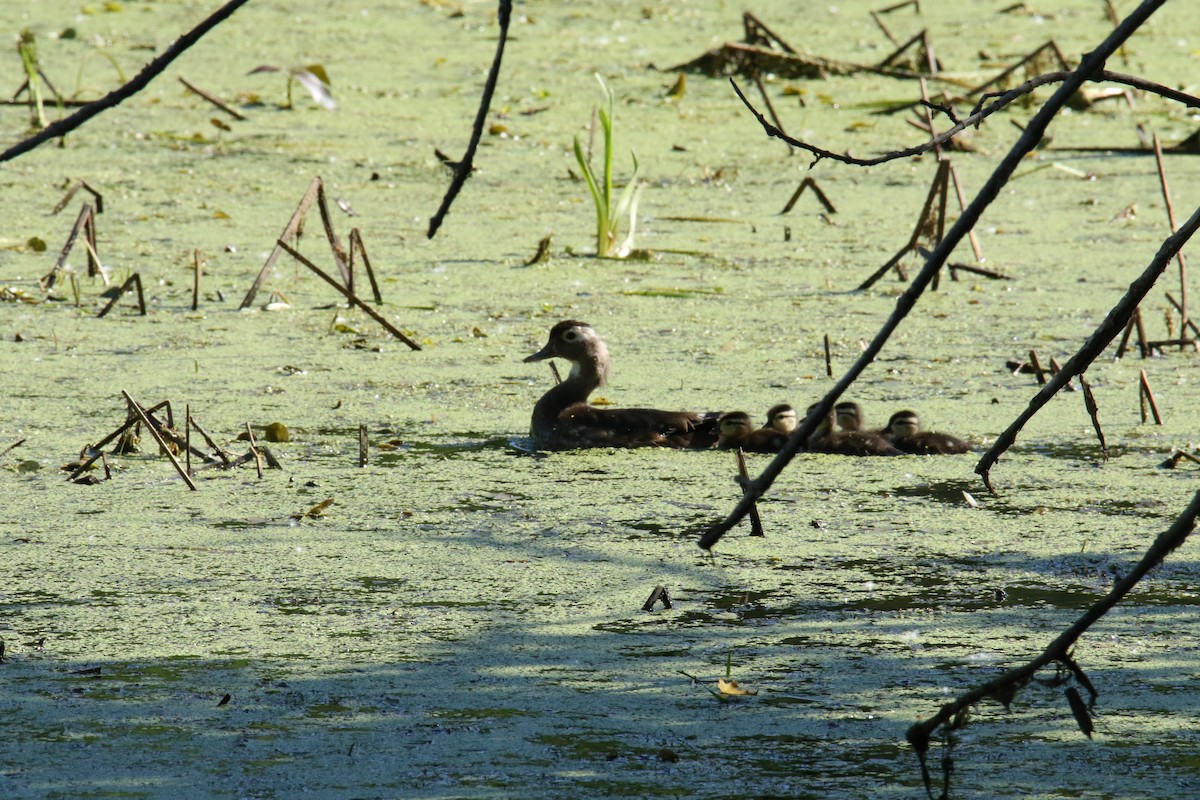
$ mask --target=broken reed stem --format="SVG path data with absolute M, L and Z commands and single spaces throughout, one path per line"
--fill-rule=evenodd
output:
M 749 515 L 751 523 L 751 536 L 763 537 L 765 535 L 759 511 L 756 502 L 751 504 Z M 749 475 L 743 450 L 739 447 L 735 452 L 737 466 L 740 479 L 739 484 L 744 486 L 749 480 Z
M 201 277 L 201 265 L 200 252 L 197 247 L 193 252 L 193 266 L 194 272 L 192 301 L 191 310 L 194 312 L 198 310 L 198 300 L 200 291 Z
M 1030 350 L 1029 355 L 1031 367 L 1035 373 L 1037 381 L 1040 385 L 1045 385 L 1047 381 L 1044 368 L 1043 368 L 1035 350 Z
M 190 426 L 200 433 L 209 447 L 216 453 L 224 468 L 229 468 L 231 462 L 228 454 L 225 450 L 215 443 L 213 439 L 195 418 L 189 418 Z M 214 459 L 206 458 L 210 462 Z
M 1104 434 L 1098 418 L 1098 405 L 1094 396 L 1091 386 L 1087 381 L 1084 375 L 1080 374 L 1079 378 L 1083 391 L 1084 401 L 1085 407 L 1089 415 L 1100 444 L 1104 460 L 1108 460 L 1109 454 Z
M 250 453 L 255 461 L 257 474 L 259 479 L 263 478 L 262 458 L 259 451 L 255 437 L 248 422 L 244 423 L 246 433 L 248 438 Z
M 134 273 L 119 289 L 109 302 L 98 314 L 96 318 L 103 318 L 119 301 L 131 288 L 136 288 L 140 315 L 145 317 L 146 313 L 142 284 L 138 273 Z
M 178 79 L 188 90 L 197 95 L 222 111 L 226 113 L 236 120 L 243 121 L 246 119 L 241 113 L 226 104 L 218 98 L 205 90 L 194 85 L 185 78 L 179 75 Z
M 1156 132 L 1153 136 L 1153 143 L 1160 184 L 1168 216 L 1168 220 L 1172 233 L 1177 229 L 1176 215 L 1166 174 L 1159 137 Z M 1181 332 L 1185 330 L 1189 321 L 1187 306 L 1187 273 L 1186 264 L 1182 250 L 1176 256 L 1179 267 L 1180 289 L 1180 303 L 1177 305 L 1182 317 Z
M 0 451 L 0 457 L 6 455 L 13 450 L 21 445 L 27 440 L 21 439 Z
M 355 251 L 361 254 L 364 266 L 371 286 L 374 299 L 376 303 L 383 303 L 381 293 L 359 229 L 356 227 L 351 230 L 349 237 L 350 243 L 350 269 L 352 275 Z
M 1141 356 L 1144 359 L 1150 357 L 1151 350 L 1139 306 L 1135 311 L 1133 319 L 1138 339 L 1138 344 Z
M 167 446 L 165 441 L 140 405 L 131 396 L 125 389 L 121 391 L 131 409 L 135 412 L 170 460 L 178 473 L 191 490 L 196 491 L 197 487 L 191 478 L 183 468 L 176 457 Z
M 824 334 L 824 353 L 827 377 L 831 378 L 833 377 L 833 373 L 831 361 L 831 346 L 829 334 Z
M 811 189 L 816 195 L 818 200 L 829 214 L 837 213 L 836 209 L 827 196 L 820 188 L 816 181 L 810 177 L 806 177 L 801 182 L 799 186 L 790 198 L 779 215 L 784 215 L 790 212 L 795 205 L 799 198 L 806 189 Z
M 1055 357 L 1051 357 L 1050 362 L 1050 372 L 1052 375 L 1062 371 L 1062 367 Z M 1068 391 L 1073 392 L 1077 391 L 1073 383 L 1069 380 L 1065 387 Z
M 963 186 L 954 163 L 949 161 L 950 177 L 954 187 L 960 211 L 964 210 L 967 203 Z M 973 228 L 968 233 L 968 238 L 977 261 L 982 262 L 984 258 L 978 238 Z M 970 271 L 974 271 L 990 277 L 1001 277 L 998 273 L 988 270 L 981 270 L 964 266 L 958 268 Z
M 317 195 L 322 179 L 318 176 L 313 178 L 292 215 L 277 240 L 286 240 L 290 238 L 299 238 L 307 212 Z M 239 306 L 238 310 L 244 310 L 249 307 L 257 293 L 271 271 L 281 252 L 278 243 L 272 250 L 266 261 Z
M 756 70 L 753 75 L 752 79 L 758 89 L 766 107 L 775 125 L 778 129 L 783 130 L 783 124 L 778 115 L 762 82 L 760 73 Z
M 186 470 L 189 475 L 193 474 L 191 463 L 191 447 L 190 440 L 191 426 L 190 403 L 185 403 L 185 429 L 184 433 L 185 451 L 185 462 Z
M 1166 238 L 1144 272 L 1131 283 L 1127 291 L 1080 349 L 1030 402 L 1028 406 L 998 438 L 980 460 L 975 469 L 991 492 L 996 493 L 989 476 L 990 468 L 1003 453 L 1014 443 L 1018 432 L 1070 379 L 1082 373 L 1113 340 L 1121 329 L 1136 312 L 1139 305 L 1170 262 L 1176 252 L 1200 227 L 1200 207 L 1177 232 Z
M 365 424 L 360 424 L 358 431 L 358 441 L 359 449 L 358 466 L 362 468 L 368 465 L 368 438 L 367 429 Z
M 906 731 L 906 739 L 917 753 L 927 791 L 932 788 L 926 759 L 932 736 L 942 726 L 951 725 L 967 710 L 984 699 L 1010 696 L 1029 682 L 1040 669 L 1054 662 L 1075 665 L 1070 653 L 1076 642 L 1098 621 L 1133 589 L 1146 574 L 1163 562 L 1168 555 L 1183 543 L 1194 529 L 1200 509 L 1200 491 L 1197 491 L 1189 505 L 1167 530 L 1160 534 L 1131 572 L 1118 582 L 1106 596 L 1094 604 L 1073 624 L 1050 643 L 1041 654 L 1023 666 L 1009 670 L 998 678 L 961 695 L 952 702 L 944 704 L 934 716 L 913 725 Z
M 390 333 L 403 342 L 413 350 L 421 350 L 421 346 L 401 332 L 385 318 L 361 300 L 346 288 L 339 284 L 304 256 L 280 239 L 276 244 L 294 258 L 307 267 L 323 280 L 338 291 L 354 305 L 358 307 L 379 323 Z
M 1200 337 L 1200 329 L 1192 318 L 1186 318 L 1183 328 L 1190 328 L 1195 336 Z M 1176 310 L 1182 313 L 1183 307 L 1169 292 L 1164 294 L 1169 302 L 1174 306 Z M 1186 336 L 1186 330 L 1181 330 L 1181 335 Z
M 1028 153 L 1040 143 L 1050 122 L 1081 86 L 1102 70 L 1104 61 L 1167 0 L 1145 0 L 1102 43 L 1085 55 L 1079 67 L 1073 71 L 1034 115 L 1021 135 L 991 174 L 974 199 L 934 249 L 917 275 L 897 300 L 893 312 L 857 360 L 835 385 L 816 405 L 758 477 L 746 483 L 743 497 L 725 518 L 711 526 L 699 539 L 698 544 L 702 549 L 711 549 L 729 529 L 744 517 L 755 500 L 764 494 L 833 408 L 839 398 L 874 360 L 894 332 L 912 310 L 936 271 L 942 267 L 955 247 L 978 221 L 987 207 L 995 200 Z M 1164 243 L 1164 248 L 1181 246 L 1195 228 L 1191 227 L 1186 235 L 1182 232 Z M 1200 225 L 1200 209 L 1188 225 Z M 1101 350 L 1115 336 L 1115 332 L 1101 343 Z M 1143 296 L 1153 284 L 1152 278 L 1142 291 Z M 982 460 L 976 469 L 986 468 Z
M 1160 426 L 1164 424 L 1153 393 L 1150 386 L 1145 370 L 1140 370 L 1139 385 L 1141 395 L 1149 405 L 1151 411 L 1156 424 Z M 1142 410 L 1142 423 L 1147 421 L 1145 410 L 1145 406 L 1143 403 Z

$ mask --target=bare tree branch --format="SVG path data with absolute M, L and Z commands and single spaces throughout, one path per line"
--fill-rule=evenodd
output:
M 86 105 L 71 115 L 53 123 L 37 134 L 22 141 L 0 154 L 0 163 L 11 160 L 53 139 L 64 136 L 103 111 L 118 105 L 143 89 L 168 66 L 206 34 L 236 11 L 249 0 L 231 0 L 196 27 L 176 41 L 168 50 L 145 66 L 133 79 L 104 97 Z
M 1166 0 L 1145 0 L 1093 51 L 1085 55 L 1081 64 L 1062 84 L 1033 117 L 1020 137 L 994 171 L 977 195 L 929 256 L 924 266 L 898 300 L 890 317 L 859 358 L 794 432 L 781 452 L 772 460 L 758 477 L 744 484 L 744 494 L 727 518 L 709 528 L 697 542 L 702 549 L 709 549 L 729 530 L 747 515 L 752 504 L 763 495 L 816 429 L 818 422 L 830 411 L 837 400 L 875 358 L 944 264 L 954 249 L 977 223 L 985 210 L 996 198 L 1024 158 L 1041 141 L 1050 122 L 1078 89 L 1095 75 L 1101 72 L 1106 58 L 1118 49 Z
M 1027 407 L 997 439 L 980 460 L 975 469 L 991 493 L 996 493 L 990 479 L 990 468 L 1014 442 L 1019 431 L 1044 405 L 1074 377 L 1083 373 L 1094 360 L 1126 326 L 1144 298 L 1181 248 L 1200 227 L 1200 207 L 1174 234 L 1164 241 L 1146 269 L 1130 286 L 1125 295 L 1113 308 L 1077 353 L 1055 374 L 1029 403 Z
M 943 107 L 927 103 L 923 104 L 944 113 L 955 123 L 951 128 L 916 146 L 886 153 L 874 158 L 858 158 L 829 150 L 792 138 L 770 122 L 752 105 L 731 77 L 730 81 L 737 95 L 756 118 L 769 136 L 780 139 L 792 146 L 812 153 L 816 158 L 810 167 L 825 158 L 856 166 L 872 166 L 929 152 L 945 144 L 967 128 L 976 127 L 986 118 L 1006 107 L 1021 97 L 1044 85 L 1066 81 L 1076 72 L 1060 71 L 1036 76 L 1018 87 L 1002 93 L 989 93 L 980 98 L 970 115 L 962 120 L 957 119 Z M 1200 107 L 1200 98 L 1137 77 L 1100 69 L 1090 80 L 1094 82 L 1113 82 L 1127 85 L 1165 97 L 1192 108 Z M 985 105 L 990 98 L 995 98 L 995 102 Z
M 497 83 L 502 59 L 506 43 L 511 16 L 512 0 L 499 0 L 498 17 L 500 32 L 494 59 L 487 77 L 472 131 L 472 135 L 466 152 L 462 160 L 457 163 L 452 181 L 438 209 L 430 221 L 426 238 L 433 239 L 449 211 L 451 205 L 473 170 L 474 156 L 480 141 L 484 124 Z

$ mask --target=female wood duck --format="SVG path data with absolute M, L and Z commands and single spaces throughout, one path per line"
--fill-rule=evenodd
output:
M 950 434 L 920 430 L 919 416 L 911 410 L 903 410 L 892 415 L 885 430 L 885 436 L 897 448 L 907 453 L 924 455 L 941 454 L 957 454 L 969 452 L 972 447 L 966 442 Z
M 852 419 L 857 419 L 861 424 L 861 411 L 855 403 L 840 403 L 831 410 L 809 439 L 809 449 L 814 452 L 829 453 L 854 456 L 883 456 L 904 455 L 903 451 L 899 449 L 878 433 L 856 429 L 838 430 L 837 427 L 844 417 L 848 424 L 853 424 Z M 809 408 L 810 414 L 815 405 Z M 854 412 L 848 407 L 853 406 Z
M 770 426 L 754 430 L 749 416 L 746 412 L 736 411 L 722 414 L 717 421 L 719 434 L 716 446 L 719 449 L 741 449 L 747 452 L 766 453 L 776 453 L 780 451 L 787 439 L 787 435 Z
M 604 342 L 589 324 L 574 320 L 564 320 L 551 329 L 548 342 L 540 351 L 524 359 L 527 363 L 558 357 L 571 362 L 572 366 L 569 376 L 544 394 L 534 406 L 531 423 L 531 435 L 539 447 L 549 449 L 658 446 L 680 448 L 711 448 L 717 440 L 716 415 L 640 408 L 618 409 L 599 409 L 588 404 L 588 398 L 594 390 L 606 384 L 610 369 L 609 352 Z

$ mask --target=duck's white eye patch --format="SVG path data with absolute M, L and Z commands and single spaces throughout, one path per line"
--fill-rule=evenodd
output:
M 572 342 L 580 338 L 580 334 L 576 329 L 571 329 L 564 332 L 563 337 L 564 341 Z

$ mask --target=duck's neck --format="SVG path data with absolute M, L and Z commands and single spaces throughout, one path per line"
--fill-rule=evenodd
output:
M 533 427 L 536 436 L 542 426 L 551 424 L 563 410 L 577 403 L 585 403 L 593 391 L 607 383 L 609 368 L 609 359 L 607 349 L 602 341 L 597 340 L 589 343 L 588 351 L 584 359 L 572 363 L 572 368 L 567 378 L 547 391 L 536 403 L 533 414 Z

